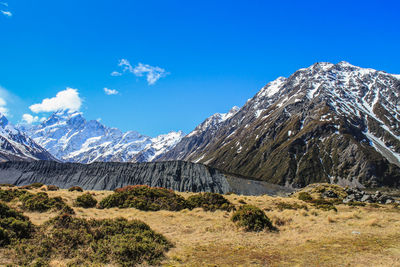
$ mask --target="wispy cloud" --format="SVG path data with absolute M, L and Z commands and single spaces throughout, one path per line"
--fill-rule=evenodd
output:
M 13 14 L 9 11 L 0 10 L 0 12 L 4 15 L 8 17 L 11 17 L 12 15 Z
M 8 17 L 11 17 L 12 15 L 13 14 L 9 11 L 4 10 L 0 10 L 0 12 L 4 15 Z M 0 2 L 0 6 L 3 6 L 8 7 L 8 3 L 6 2 Z
M 129 72 L 133 74 L 138 77 L 146 76 L 147 81 L 149 85 L 152 85 L 156 83 L 160 78 L 164 77 L 169 74 L 165 69 L 155 66 L 151 66 L 147 64 L 138 63 L 138 65 L 134 66 L 133 67 L 127 59 L 121 59 L 118 65 L 118 66 L 122 68 L 122 73 L 120 72 L 115 71 L 110 74 L 113 76 L 121 76 L 124 72 Z
M 121 76 L 122 74 L 122 73 L 115 71 L 114 70 L 111 74 L 111 76 Z
M 35 113 L 44 112 L 51 112 L 59 110 L 66 110 L 75 111 L 79 110 L 82 104 L 82 100 L 80 97 L 77 89 L 70 88 L 66 88 L 66 89 L 57 93 L 55 97 L 43 99 L 41 103 L 34 104 L 29 107 L 31 111 Z
M 104 91 L 106 95 L 117 95 L 119 92 L 118 91 L 114 89 L 104 88 Z
M 7 96 L 8 92 L 4 88 L 0 86 L 0 113 L 6 116 L 10 115 L 9 114 L 9 109 L 7 107 L 7 102 L 5 98 L 7 98 Z

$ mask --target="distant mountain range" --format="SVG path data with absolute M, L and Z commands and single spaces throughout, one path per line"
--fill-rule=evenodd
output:
M 0 161 L 23 161 L 46 160 L 56 160 L 48 151 L 39 145 L 25 134 L 25 133 L 19 130 L 12 125 L 3 114 L 0 114 Z
M 2 141 L 1 160 L 14 160 L 56 159 L 67 162 L 91 163 L 96 161 L 139 162 L 182 160 L 205 164 L 228 173 L 260 180 L 289 187 L 301 187 L 314 182 L 328 182 L 354 186 L 400 186 L 400 76 L 376 70 L 357 67 L 343 61 L 337 64 L 319 63 L 297 71 L 288 78 L 280 77 L 263 88 L 241 108 L 235 107 L 225 114 L 217 113 L 208 118 L 186 136 L 181 132 L 173 132 L 153 138 L 132 131 L 124 133 L 117 129 L 107 127 L 94 120 L 86 121 L 80 112 L 58 111 L 40 124 L 31 126 L 20 125 L 16 128 L 8 124 L 7 120 L 2 116 L 0 137 Z
M 168 149 L 179 141 L 184 136 L 183 132 L 173 132 L 153 138 L 142 135 L 135 131 L 123 132 L 118 129 L 107 127 L 95 120 L 87 121 L 80 112 L 71 112 L 67 110 L 64 110 L 53 113 L 48 119 L 37 125 L 19 125 L 19 129 L 27 134 L 37 143 L 45 148 L 55 157 L 62 161 L 69 162 L 90 163 L 98 161 L 111 162 L 123 162 L 132 161 L 135 156 L 140 153 L 140 157 L 135 161 L 151 161 L 154 157 Z

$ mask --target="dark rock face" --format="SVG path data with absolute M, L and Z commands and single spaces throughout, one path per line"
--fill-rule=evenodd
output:
M 53 184 L 63 188 L 68 188 L 74 186 L 80 186 L 85 189 L 100 190 L 111 190 L 128 185 L 145 184 L 154 187 L 163 187 L 179 191 L 205 191 L 223 193 L 232 191 L 224 175 L 218 171 L 201 164 L 196 164 L 180 161 L 152 163 L 94 163 L 89 165 L 72 163 L 60 163 L 48 161 L 37 161 L 35 162 L 8 162 L 0 164 L 0 177 L 1 183 L 10 183 L 18 185 L 26 185 L 35 182 L 40 182 L 46 184 Z
M 274 185 L 269 186 L 266 182 L 259 186 L 261 182 L 253 181 L 227 175 L 215 169 L 204 165 L 181 161 L 158 162 L 148 163 L 110 163 L 98 162 L 90 164 L 68 163 L 61 163 L 50 161 L 36 161 L 34 162 L 10 162 L 0 163 L 0 183 L 8 183 L 18 185 L 27 185 L 35 182 L 39 182 L 58 186 L 62 188 L 68 188 L 74 186 L 79 186 L 88 190 L 111 190 L 128 185 L 148 185 L 154 187 L 162 187 L 178 191 L 205 192 L 214 192 L 221 193 L 234 192 L 240 194 L 258 195 L 261 194 L 277 194 L 289 192 L 290 190 Z

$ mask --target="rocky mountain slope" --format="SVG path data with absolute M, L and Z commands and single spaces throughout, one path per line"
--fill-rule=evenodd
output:
M 361 186 L 400 186 L 400 76 L 370 69 L 359 68 L 346 62 L 336 64 L 326 63 L 317 63 L 307 68 L 299 70 L 288 78 L 281 77 L 268 84 L 231 117 L 223 121 L 210 131 L 199 131 L 200 125 L 172 149 L 158 158 L 160 160 L 178 159 L 204 163 L 229 172 L 243 175 L 278 184 L 294 187 L 301 187 L 314 182 L 332 182 L 346 185 Z
M 152 160 L 175 160 L 194 159 L 191 155 L 195 155 L 199 151 L 206 151 L 212 140 L 222 124 L 236 114 L 241 108 L 235 106 L 227 113 L 217 113 L 211 116 L 199 125 L 189 134 L 174 146 L 174 148 L 169 150 L 162 154 L 160 154 L 156 157 Z M 201 160 L 201 158 L 197 158 L 194 162 L 197 162 Z
M 17 161 L 21 160 L 25 161 L 40 160 L 55 160 L 55 158 L 42 147 L 36 143 L 25 134 L 17 129 L 11 124 L 8 121 L 6 117 L 2 114 L 0 114 L 0 161 Z
M 225 174 L 213 168 L 200 164 L 180 161 L 141 163 L 132 163 L 98 162 L 90 164 L 68 163 L 61 163 L 49 161 L 37 161 L 33 162 L 10 162 L 0 163 L 0 182 L 18 185 L 27 185 L 36 182 L 40 182 L 46 184 L 53 184 L 63 188 L 68 188 L 74 186 L 80 186 L 85 189 L 100 190 L 111 190 L 128 185 L 148 185 L 154 187 L 163 187 L 178 191 L 205 192 L 216 192 L 221 193 L 234 192 L 242 194 L 254 195 L 263 194 L 281 194 L 291 192 L 288 189 L 262 182 L 247 180 L 237 177 Z
M 25 125 L 19 125 L 20 129 L 24 131 L 34 140 L 45 148 L 57 158 L 63 161 L 70 162 L 90 163 L 95 161 L 114 162 L 122 162 L 131 161 L 133 157 L 144 150 L 148 151 L 148 153 L 142 154 L 141 161 L 149 161 L 156 153 L 163 153 L 182 138 L 184 134 L 181 132 L 176 133 L 174 132 L 154 138 L 142 135 L 133 131 L 123 132 L 118 129 L 107 127 L 95 120 L 87 121 L 80 112 L 71 112 L 67 110 L 63 110 L 52 114 L 49 118 L 38 125 L 29 126 Z

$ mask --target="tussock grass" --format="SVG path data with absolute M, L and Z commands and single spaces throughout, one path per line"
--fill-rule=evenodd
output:
M 399 266 L 400 258 L 400 209 L 393 205 L 381 205 L 377 208 L 371 205 L 350 207 L 346 205 L 336 205 L 337 211 L 318 209 L 313 205 L 294 198 L 273 197 L 265 196 L 248 196 L 245 200 L 247 204 L 256 206 L 263 210 L 274 226 L 278 228 L 277 232 L 262 231 L 258 232 L 246 232 L 237 228 L 230 219 L 234 211 L 217 210 L 213 212 L 206 212 L 202 208 L 186 209 L 178 211 L 161 210 L 157 211 L 143 211 L 133 208 L 120 209 L 116 208 L 102 209 L 73 207 L 77 218 L 94 219 L 115 219 L 121 217 L 131 220 L 139 219 L 164 236 L 175 246 L 166 253 L 167 258 L 161 263 L 167 266 L 291 266 Z M 40 212 L 22 212 L 36 225 L 43 225 L 45 221 L 58 215 L 56 211 Z M 73 206 L 74 200 L 83 193 L 62 190 L 47 192 L 50 197 L 61 197 L 69 206 Z M 276 204 L 281 202 L 300 205 L 307 205 L 308 209 L 279 209 Z M 99 202 L 114 192 L 110 191 L 87 191 L 96 195 L 92 196 Z M 237 201 L 245 197 L 232 194 L 223 196 L 238 208 L 241 204 Z M 0 250 L 0 265 L 6 265 L 8 257 L 6 251 Z M 52 259 L 50 266 L 66 266 L 67 262 L 60 259 Z M 186 199 L 195 194 L 175 192 Z M 20 203 L 12 201 L 8 204 L 18 208 Z M 40 192 L 34 189 L 29 192 Z

